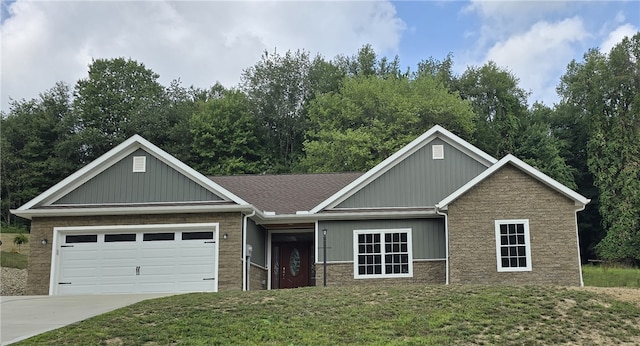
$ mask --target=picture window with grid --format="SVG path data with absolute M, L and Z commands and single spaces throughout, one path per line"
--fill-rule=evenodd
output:
M 496 248 L 497 262 L 497 272 L 531 271 L 531 254 L 529 230 L 529 221 L 525 219 L 523 220 L 499 220 L 495 221 Z
M 411 229 L 395 229 L 391 230 L 354 230 L 354 278 L 360 278 L 401 277 L 412 277 L 412 270 Z

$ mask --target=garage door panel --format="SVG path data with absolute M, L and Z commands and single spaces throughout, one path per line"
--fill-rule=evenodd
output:
M 181 248 L 179 251 L 180 256 L 184 258 L 210 257 L 214 254 L 214 250 L 212 246 L 201 246 L 197 247 L 193 246 L 191 247 Z M 209 245 L 208 243 L 204 245 Z
M 213 273 L 215 269 L 213 265 L 202 264 L 202 265 L 183 266 L 180 268 L 181 274 L 185 276 L 190 275 L 196 274 L 204 276 L 209 275 Z
M 126 293 L 137 292 L 137 288 L 135 284 L 131 283 L 126 284 L 124 283 L 102 283 L 100 286 L 100 293 L 109 293 L 113 294 Z
M 130 249 L 116 247 L 114 248 L 109 247 L 102 249 L 103 259 L 124 260 L 124 259 L 131 260 L 136 260 L 138 251 L 134 248 L 128 248 Z
M 169 258 L 174 258 L 179 254 L 175 248 L 152 248 L 154 249 L 142 248 L 141 251 L 141 257 L 145 260 L 165 260 Z
M 110 233 L 93 232 L 85 234 L 63 235 L 62 240 L 71 239 L 74 244 L 64 244 L 59 248 L 57 286 L 57 294 L 132 293 L 153 293 L 176 292 L 215 291 L 217 286 L 216 281 L 202 279 L 213 279 L 216 271 L 217 244 L 213 243 L 214 231 L 189 233 L 186 238 L 207 237 L 209 238 L 182 240 L 184 232 L 175 232 L 131 231 L 127 230 Z
M 216 288 L 213 280 L 199 280 L 201 281 L 196 281 L 180 282 L 176 287 L 176 291 L 181 292 L 203 292 L 212 291 Z

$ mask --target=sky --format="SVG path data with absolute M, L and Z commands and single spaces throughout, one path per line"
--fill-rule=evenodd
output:
M 441 60 L 451 53 L 454 61 L 454 71 L 461 74 L 469 66 L 479 66 L 491 60 L 519 78 L 521 87 L 531 93 L 529 102 L 540 101 L 550 106 L 559 101 L 555 89 L 572 58 L 579 62 L 590 47 L 607 52 L 625 36 L 631 36 L 640 30 L 640 0 L 604 1 L 245 1 L 57 1 L 0 0 L 0 110 L 6 114 L 10 109 L 10 100 L 31 100 L 61 81 L 73 87 L 79 79 L 86 78 L 92 59 L 122 57 L 136 60 L 160 75 L 159 82 L 166 86 L 174 79 L 180 79 L 183 86 L 208 88 L 219 82 L 227 87 L 238 86 L 243 70 L 256 64 L 264 51 L 279 52 L 302 49 L 331 59 L 338 55 L 353 56 L 364 44 L 370 44 L 379 56 L 398 57 L 403 67 L 415 70 L 419 62 L 430 57 Z

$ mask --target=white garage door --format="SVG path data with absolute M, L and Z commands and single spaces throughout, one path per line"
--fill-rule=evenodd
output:
M 172 225 L 159 226 L 121 227 L 111 230 L 100 228 L 75 230 L 70 232 L 62 230 L 58 236 L 57 269 L 52 283 L 54 287 L 53 294 L 63 295 L 74 294 L 144 293 L 187 292 L 211 292 L 217 290 L 217 227 L 207 229 L 171 227 Z

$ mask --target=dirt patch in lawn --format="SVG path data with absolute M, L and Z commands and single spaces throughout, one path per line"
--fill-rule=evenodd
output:
M 640 288 L 632 288 L 610 287 L 597 287 L 587 286 L 589 287 L 573 288 L 577 290 L 582 290 L 594 293 L 611 295 L 614 299 L 635 304 L 636 306 L 640 307 Z

